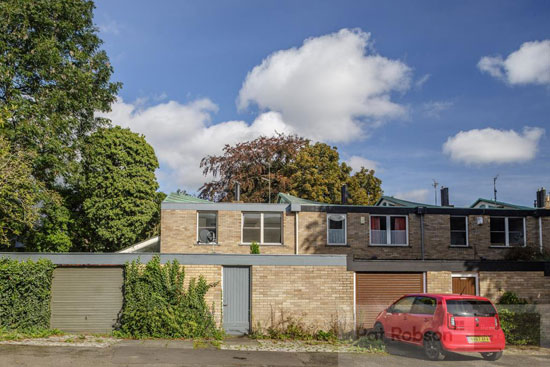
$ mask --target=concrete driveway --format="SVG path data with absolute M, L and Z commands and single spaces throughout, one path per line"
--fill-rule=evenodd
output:
M 429 362 L 424 359 L 420 350 L 400 345 L 390 345 L 388 355 L 365 354 L 262 352 L 253 352 L 211 349 L 196 349 L 161 346 L 157 343 L 129 343 L 118 343 L 108 348 L 31 346 L 19 345 L 0 345 L 0 366 L 65 367 L 74 366 L 85 367 L 156 366 L 160 367 L 177 366 L 369 366 L 405 366 L 409 367 L 432 366 L 518 366 L 523 365 L 531 367 L 550 366 L 550 355 L 510 354 L 505 354 L 502 359 L 496 362 L 485 362 L 477 354 L 455 354 L 440 362 Z

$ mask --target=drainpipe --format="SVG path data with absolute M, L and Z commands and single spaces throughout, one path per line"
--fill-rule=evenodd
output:
M 542 218 L 540 215 L 538 219 L 539 229 L 539 249 L 541 254 L 543 254 L 543 242 L 542 225 Z
M 299 253 L 299 222 L 298 224 L 299 216 L 299 211 L 295 212 L 295 254 L 298 255 Z
M 424 216 L 425 208 L 423 207 L 417 207 L 417 212 L 420 216 L 420 224 L 421 244 L 421 260 L 425 260 L 425 254 L 424 235 Z

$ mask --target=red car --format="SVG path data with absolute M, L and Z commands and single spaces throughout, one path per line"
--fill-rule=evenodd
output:
M 377 316 L 374 326 L 374 332 L 378 337 L 391 339 L 416 345 L 423 347 L 427 358 L 431 360 L 439 360 L 444 358 L 446 351 L 457 352 L 480 352 L 484 359 L 494 361 L 501 357 L 505 346 L 505 337 L 500 325 L 498 314 L 493 304 L 487 299 L 482 297 L 450 294 L 410 294 L 402 297 Z

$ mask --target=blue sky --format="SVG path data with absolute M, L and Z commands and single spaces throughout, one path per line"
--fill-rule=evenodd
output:
M 357 167 L 361 164 L 374 167 L 382 180 L 385 194 L 433 203 L 432 178 L 450 188 L 451 203 L 467 206 L 478 197 L 492 197 L 492 177 L 498 174 L 498 199 L 532 206 L 537 187 L 550 185 L 550 1 L 159 1 L 98 1 L 94 18 L 115 70 L 114 79 L 124 84 L 110 116 L 115 123 L 144 134 L 156 151 L 161 164 L 158 176 L 162 191 L 169 192 L 181 187 L 194 192 L 203 180 L 197 163 L 204 154 L 218 154 L 224 145 L 279 131 L 294 132 L 338 146 L 342 159 Z

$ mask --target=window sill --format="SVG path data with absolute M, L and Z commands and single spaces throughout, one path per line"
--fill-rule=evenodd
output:
M 469 245 L 464 246 L 462 245 L 461 245 L 449 245 L 449 248 L 465 249 L 469 249 L 473 247 Z
M 326 246 L 329 247 L 350 247 L 350 245 L 348 244 L 335 244 L 327 243 Z
M 280 243 L 258 243 L 259 246 L 284 246 L 284 244 Z M 250 243 L 239 243 L 239 246 L 249 246 L 252 244 Z
M 369 244 L 369 247 L 411 247 L 410 245 L 406 244 Z
M 489 248 L 498 249 L 506 249 L 521 248 L 525 248 L 526 246 L 527 245 L 518 246 L 514 246 L 496 245 L 490 245 Z
M 218 246 L 222 244 L 220 243 L 206 243 L 196 242 L 195 245 L 204 246 Z

